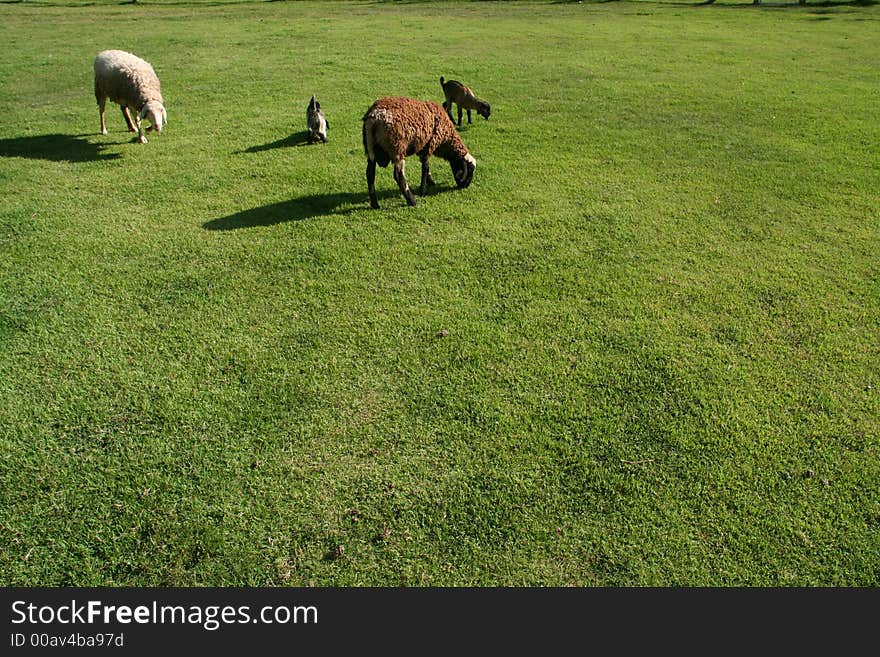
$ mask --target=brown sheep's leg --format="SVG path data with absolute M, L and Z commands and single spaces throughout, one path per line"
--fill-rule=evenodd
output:
M 100 120 L 100 129 L 102 135 L 107 135 L 107 130 L 105 120 L 105 115 L 106 97 L 102 98 L 99 98 L 98 101 Z
M 405 176 L 405 160 L 402 159 L 394 164 L 394 179 L 396 180 L 401 191 L 410 206 L 416 206 L 416 200 L 411 191 Z
M 472 110 L 468 108 L 467 113 L 468 124 L 472 124 Z
M 458 117 L 458 126 L 461 127 L 462 119 L 462 109 L 460 105 L 459 104 L 457 113 Z
M 125 105 L 121 105 L 121 110 L 127 124 L 129 132 L 137 132 L 135 125 L 132 120 L 131 116 L 128 109 Z
M 430 174 L 428 158 L 424 158 L 421 163 L 422 165 L 421 174 L 420 195 L 424 197 L 427 193 L 427 186 L 435 184 Z
M 366 174 L 371 208 L 375 209 L 379 209 L 379 205 L 376 194 L 375 185 L 376 161 L 368 159 Z

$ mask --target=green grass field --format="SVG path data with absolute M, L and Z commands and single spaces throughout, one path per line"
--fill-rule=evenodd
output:
M 649 2 L 56 2 L 0 2 L 0 582 L 8 586 L 186 586 L 877 586 L 880 575 L 880 6 Z M 492 105 L 492 115 L 460 130 L 478 165 L 472 186 L 457 191 L 446 162 L 432 160 L 436 188 L 408 208 L 388 169 L 378 169 L 379 211 L 369 209 L 360 129 L 363 112 L 381 95 L 442 100 L 439 76 L 462 80 Z M 134 144 L 117 107 L 107 106 L 108 135 L 102 137 L 92 86 L 92 60 L 102 48 L 128 49 L 152 62 L 162 81 L 169 121 L 166 132 Z M 305 107 L 314 92 L 330 120 L 329 144 L 305 145 Z M 409 185 L 419 186 L 417 158 L 408 165 Z

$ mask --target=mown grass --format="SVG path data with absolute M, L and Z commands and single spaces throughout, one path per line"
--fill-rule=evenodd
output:
M 745 4 L 617 3 L 37 3 L 0 4 L 0 581 L 8 585 L 276 585 L 875 586 L 880 572 L 878 181 L 878 10 L 876 6 L 754 7 Z M 463 127 L 462 136 L 479 162 L 472 187 L 456 191 L 446 163 L 433 163 L 438 189 L 408 209 L 387 170 L 378 171 L 381 211 L 368 209 L 359 120 L 374 98 L 395 93 L 440 101 L 439 75 L 461 79 L 492 104 L 492 119 Z M 108 108 L 108 136 L 100 136 L 90 68 L 96 51 L 115 46 L 150 59 L 162 80 L 170 124 L 146 145 L 132 143 L 117 109 Z M 330 143 L 304 147 L 305 106 L 315 92 L 330 121 Z

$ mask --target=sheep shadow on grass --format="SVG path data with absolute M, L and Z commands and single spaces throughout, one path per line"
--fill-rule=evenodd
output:
M 308 131 L 304 130 L 292 134 L 282 139 L 277 140 L 273 142 L 265 144 L 252 146 L 242 151 L 237 151 L 240 153 L 255 153 L 274 149 L 278 148 L 293 147 L 308 145 Z
M 309 195 L 242 211 L 231 215 L 210 220 L 201 225 L 205 230 L 232 230 L 272 225 L 292 221 L 299 221 L 320 216 L 335 215 L 345 215 L 355 211 L 370 209 L 368 195 L 366 191 L 357 193 L 334 193 Z M 406 207 L 405 201 L 397 188 L 377 192 L 378 198 L 388 201 L 387 208 Z M 435 185 L 428 190 L 428 197 L 447 191 L 457 189 L 453 186 Z M 384 204 L 381 209 L 387 209 Z
M 107 145 L 93 143 L 87 140 L 88 135 L 49 134 L 45 135 L 0 139 L 0 157 L 15 157 L 62 162 L 83 162 L 116 159 L 120 157 L 120 153 L 105 153 L 101 152 Z
M 369 208 L 369 200 L 366 192 L 360 193 L 337 193 L 309 195 L 251 209 L 205 222 L 202 226 L 208 230 L 231 230 L 272 225 L 292 221 L 299 221 L 315 217 L 336 214 L 343 215 L 359 209 Z M 385 196 L 393 196 L 390 190 Z

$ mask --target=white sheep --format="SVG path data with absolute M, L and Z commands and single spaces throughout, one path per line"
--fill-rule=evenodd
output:
M 167 117 L 158 77 L 150 63 L 130 53 L 120 50 L 105 50 L 98 53 L 94 61 L 94 84 L 95 96 L 99 107 L 101 134 L 107 135 L 105 120 L 105 106 L 107 100 L 119 104 L 130 132 L 138 132 L 138 142 L 148 143 L 140 122 L 146 118 L 151 124 L 146 130 L 154 129 L 160 133 L 167 122 Z M 132 121 L 130 111 L 134 113 L 136 120 Z
M 385 168 L 392 161 L 394 165 L 394 178 L 409 205 L 415 207 L 416 201 L 405 178 L 405 158 L 416 153 L 421 161 L 421 176 L 420 195 L 424 196 L 427 191 L 427 186 L 434 183 L 430 175 L 428 159 L 434 154 L 448 161 L 458 188 L 466 188 L 471 184 L 476 166 L 476 161 L 469 153 L 459 134 L 444 108 L 438 102 L 418 100 L 404 97 L 385 97 L 375 101 L 363 117 L 363 144 L 368 161 L 366 173 L 371 208 L 379 208 L 375 187 L 376 164 Z

